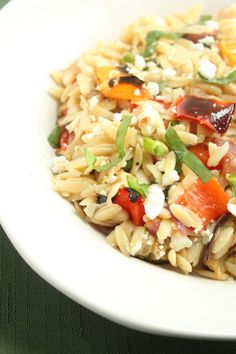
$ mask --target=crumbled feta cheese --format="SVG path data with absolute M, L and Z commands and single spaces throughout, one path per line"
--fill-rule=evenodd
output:
M 165 26 L 166 24 L 166 23 L 163 17 L 157 17 L 155 21 L 156 23 L 156 25 L 161 26 Z
M 231 198 L 228 203 L 227 206 L 228 211 L 233 215 L 236 217 L 236 198 L 234 197 L 235 198 Z
M 51 166 L 53 173 L 57 174 L 62 172 L 65 171 L 66 167 L 66 166 L 68 163 L 68 162 L 64 156 L 55 156 L 53 159 L 52 164 L 52 168 Z
M 146 63 L 143 56 L 137 55 L 135 57 L 135 65 L 139 70 L 143 70 L 146 65 Z
M 217 21 L 211 20 L 209 20 L 205 22 L 205 25 L 213 31 L 215 31 L 219 29 L 219 23 Z
M 130 125 L 131 124 L 132 125 L 136 125 L 138 122 L 138 118 L 134 116 L 132 116 L 131 121 Z
M 151 61 L 146 64 L 146 65 L 149 71 L 150 70 L 155 70 L 157 67 L 156 63 L 153 62 Z
M 194 46 L 195 49 L 202 51 L 204 50 L 204 45 L 201 43 L 195 43 Z
M 199 43 L 201 44 L 205 44 L 209 46 L 215 43 L 215 38 L 212 36 L 207 36 L 203 38 L 198 40 Z
M 153 220 L 156 217 L 160 214 L 164 206 L 165 198 L 165 196 L 160 186 L 156 184 L 152 184 L 148 189 L 148 194 L 146 200 L 145 198 L 144 204 L 145 212 L 149 219 Z
M 91 97 L 89 102 L 90 108 L 93 108 L 98 104 L 99 100 L 97 96 L 92 96 L 94 97 Z
M 148 85 L 147 83 L 146 87 L 152 96 L 154 96 L 158 95 L 160 91 L 159 84 L 155 82 L 148 82 Z
M 201 74 L 205 77 L 209 79 L 211 79 L 215 77 L 217 69 L 216 65 L 212 63 L 208 60 L 206 59 L 202 59 L 200 62 L 199 68 L 198 69 Z
M 135 89 L 134 94 L 136 96 L 140 96 L 141 93 L 139 89 L 137 89 L 139 88 Z
M 176 170 L 173 170 L 169 172 L 163 174 L 162 179 L 162 185 L 165 186 L 171 185 L 180 179 L 180 178 Z
M 176 232 L 172 235 L 171 239 L 170 246 L 173 250 L 177 252 L 185 248 L 190 248 L 192 246 L 192 242 L 187 236 L 183 236 L 183 235 L 177 232 Z
M 175 77 L 177 73 L 175 72 L 177 71 L 172 68 L 167 68 L 163 70 L 163 78 L 167 78 L 166 79 L 168 78 Z
M 114 113 L 113 117 L 113 121 L 116 122 L 120 122 L 122 119 L 122 115 L 119 113 Z

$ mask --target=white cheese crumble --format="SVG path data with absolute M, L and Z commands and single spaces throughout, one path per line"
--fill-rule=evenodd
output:
M 68 162 L 64 156 L 55 156 L 53 159 L 52 163 L 52 167 L 51 168 L 53 172 L 53 173 L 57 174 L 62 172 L 65 171 L 66 167 L 66 166 L 68 163 Z
M 204 50 L 204 45 L 201 43 L 195 43 L 194 46 L 195 49 L 202 51 Z
M 116 122 L 120 122 L 122 119 L 122 115 L 119 113 L 114 113 L 113 117 L 113 121 Z
M 156 184 L 152 184 L 148 189 L 148 194 L 146 200 L 145 198 L 144 206 L 145 212 L 149 219 L 153 220 L 156 217 L 160 214 L 164 206 L 165 198 L 165 196 L 160 186 Z
M 155 82 L 148 82 L 146 85 L 146 87 L 152 96 L 154 96 L 158 95 L 160 91 L 159 84 Z
M 171 185 L 180 179 L 180 178 L 176 170 L 172 170 L 172 171 L 164 173 L 162 177 L 162 185 L 165 186 Z
M 216 65 L 211 62 L 210 61 L 206 59 L 202 59 L 200 62 L 199 68 L 198 69 L 202 76 L 203 76 L 208 79 L 211 79 L 215 77 L 217 69 Z
M 131 121 L 130 125 L 131 124 L 132 125 L 136 125 L 138 122 L 138 118 L 134 116 L 132 116 Z
M 161 26 L 165 26 L 166 24 L 166 23 L 163 17 L 157 17 L 155 21 L 156 25 Z
M 207 36 L 203 38 L 198 40 L 199 43 L 201 44 L 205 44 L 209 46 L 215 43 L 215 38 L 212 36 Z
M 134 92 L 135 97 L 136 96 L 140 96 L 141 92 L 140 93 L 140 89 L 136 88 Z
M 146 63 L 143 56 L 137 55 L 135 57 L 135 65 L 139 70 L 143 70 L 146 65 Z
M 217 21 L 211 20 L 209 20 L 205 22 L 205 25 L 210 29 L 213 31 L 215 31 L 219 29 L 219 23 Z
M 113 176 L 115 175 L 112 176 L 107 179 L 107 183 L 111 183 L 111 184 L 117 181 L 117 176 Z
M 93 108 L 98 104 L 99 100 L 97 96 L 92 96 L 94 97 L 91 97 L 89 102 L 90 108 Z
M 168 78 L 175 77 L 177 73 L 176 70 L 175 70 L 172 68 L 167 68 L 163 70 L 163 78 Z

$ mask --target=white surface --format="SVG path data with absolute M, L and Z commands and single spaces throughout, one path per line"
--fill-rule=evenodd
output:
M 53 154 L 47 142 L 47 137 L 54 124 L 56 105 L 45 93 L 50 85 L 48 74 L 51 70 L 69 62 L 83 50 L 92 46 L 98 40 L 116 37 L 121 27 L 140 15 L 166 12 L 186 7 L 180 1 L 136 0 L 124 1 L 32 0 L 13 0 L 0 13 L 0 31 L 1 35 L 0 48 L 1 146 L 1 179 L 0 183 L 1 207 L 1 221 L 15 247 L 34 270 L 56 287 L 75 300 L 96 312 L 125 325 L 150 332 L 188 336 L 194 336 L 236 339 L 236 282 L 218 282 L 177 274 L 139 260 L 125 257 L 107 245 L 103 236 L 84 223 L 76 216 L 72 207 L 51 189 L 49 166 Z M 231 1 L 205 1 L 209 6 L 205 11 L 218 9 Z M 195 1 L 187 1 L 189 5 Z

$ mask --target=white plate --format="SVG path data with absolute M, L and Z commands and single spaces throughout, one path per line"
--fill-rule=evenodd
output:
M 236 282 L 220 282 L 181 275 L 141 261 L 133 258 L 126 258 L 106 244 L 103 236 L 81 221 L 75 214 L 73 207 L 52 191 L 49 168 L 52 152 L 47 142 L 47 137 L 54 124 L 56 111 L 55 103 L 48 96 L 46 92 L 51 83 L 48 77 L 49 71 L 68 63 L 77 56 L 81 51 L 95 45 L 96 41 L 114 38 L 123 26 L 143 14 L 160 14 L 183 9 L 185 6 L 178 1 L 139 0 L 104 0 L 100 1 L 56 0 L 13 0 L 0 12 L 0 31 L 1 35 L 0 50 L 1 148 L 1 221 L 15 247 L 34 270 L 65 294 L 94 311 L 108 318 L 128 326 L 145 331 L 173 335 L 224 338 L 236 338 Z M 218 9 L 231 3 L 226 1 L 206 1 L 207 5 L 206 11 Z M 195 1 L 188 1 L 189 6 Z

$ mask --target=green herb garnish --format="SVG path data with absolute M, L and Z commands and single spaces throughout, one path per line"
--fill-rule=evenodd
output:
M 161 157 L 169 151 L 168 146 L 163 143 L 162 142 L 157 140 L 153 140 L 153 139 L 148 137 L 144 137 L 143 142 L 144 149 L 151 154 L 158 157 Z
M 139 184 L 137 179 L 134 176 L 130 175 L 131 176 L 127 176 L 127 180 L 129 188 L 133 189 L 141 195 L 145 197 L 146 197 L 148 193 L 148 189 L 149 185 L 147 184 Z
M 231 174 L 227 174 L 226 176 L 227 180 L 229 183 L 232 189 L 234 197 L 235 195 L 236 197 L 236 175 Z
M 207 183 L 212 177 L 210 170 L 208 170 L 198 157 L 187 149 L 179 137 L 177 133 L 171 124 L 170 124 L 166 132 L 166 138 L 169 145 L 174 152 L 176 156 L 178 161 L 182 164 L 183 163 L 189 167 L 202 181 L 203 183 Z
M 85 158 L 87 163 L 90 168 L 94 169 L 95 161 L 96 163 L 96 158 L 92 152 L 86 147 L 84 148 L 84 152 Z
M 202 14 L 197 24 L 202 25 L 203 25 L 208 21 L 212 19 L 212 16 L 210 15 L 204 14 L 203 16 Z
M 129 53 L 125 54 L 127 55 L 124 55 L 122 59 L 124 63 L 134 63 L 134 58 L 133 54 Z
M 57 125 L 52 131 L 49 136 L 48 139 L 48 140 L 50 144 L 53 148 L 57 148 L 59 147 L 61 132 L 61 127 L 60 127 Z
M 115 166 L 125 157 L 124 140 L 125 137 L 131 120 L 131 116 L 123 116 L 123 118 L 118 129 L 116 137 L 115 144 L 117 149 L 118 155 L 117 159 L 116 159 L 110 163 L 105 164 L 100 166 L 95 169 L 98 171 L 104 171 L 109 169 Z M 91 151 L 90 152 L 88 148 L 85 148 L 84 152 L 85 156 L 88 166 L 95 168 L 94 167 L 96 161 L 96 158 Z
M 173 32 L 155 31 L 151 31 L 147 34 L 146 39 L 146 44 L 143 56 L 146 58 L 150 57 L 155 53 L 158 40 L 162 37 L 168 38 L 171 39 L 177 39 L 181 37 L 182 35 L 183 34 Z
M 199 72 L 198 73 L 201 79 L 202 79 L 210 83 L 216 84 L 219 85 L 227 85 L 236 80 L 236 70 L 233 71 L 224 77 L 222 78 L 215 78 L 209 79 L 205 77 Z
M 130 172 L 131 168 L 132 168 L 133 160 L 134 159 L 130 159 L 129 161 L 128 159 L 124 168 L 123 167 L 124 171 L 129 172 Z

